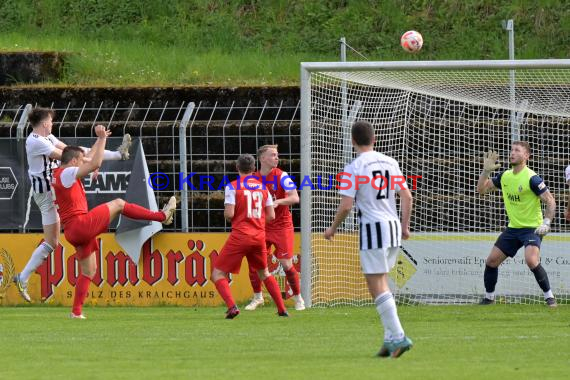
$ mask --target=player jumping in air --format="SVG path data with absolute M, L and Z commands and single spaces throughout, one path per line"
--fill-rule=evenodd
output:
M 91 149 L 92 155 L 90 160 L 86 162 L 83 148 L 74 146 L 68 146 L 62 151 L 61 166 L 54 170 L 52 184 L 55 196 L 55 203 L 62 221 L 66 240 L 74 246 L 79 260 L 80 273 L 75 286 L 75 294 L 71 316 L 73 318 L 85 319 L 82 311 L 82 307 L 88 293 L 89 286 L 97 268 L 95 252 L 99 250 L 97 239 L 98 235 L 108 230 L 110 222 L 120 214 L 133 219 L 156 221 L 166 224 L 172 223 L 176 205 L 176 197 L 171 197 L 169 201 L 164 207 L 162 211 L 152 211 L 138 205 L 126 202 L 119 198 L 88 210 L 87 202 L 83 185 L 81 179 L 99 168 L 103 158 L 106 139 L 111 133 L 102 126 L 98 125 L 95 129 L 97 140 Z
M 52 134 L 53 119 L 55 112 L 51 109 L 36 107 L 30 113 L 28 117 L 33 129 L 26 141 L 26 150 L 29 169 L 29 176 L 32 186 L 33 198 L 41 213 L 44 236 L 44 240 L 34 251 L 21 273 L 16 274 L 13 279 L 20 294 L 26 302 L 31 302 L 31 298 L 28 293 L 27 286 L 29 278 L 57 246 L 60 232 L 60 221 L 57 211 L 54 206 L 51 185 L 52 174 L 57 166 L 57 161 L 61 160 L 62 150 L 67 146 Z M 129 158 L 129 150 L 131 143 L 131 138 L 129 134 L 125 134 L 122 143 L 116 151 L 104 151 L 103 160 L 125 160 Z M 92 155 L 89 149 L 82 147 L 87 158 Z
M 500 164 L 496 163 L 499 156 L 491 150 L 484 155 L 484 165 L 477 184 L 477 191 L 482 194 L 501 189 L 509 222 L 506 230 L 501 233 L 487 258 L 484 274 L 484 282 L 486 293 L 480 304 L 486 305 L 495 303 L 495 289 L 498 278 L 498 269 L 501 263 L 509 257 L 514 257 L 519 249 L 524 246 L 525 261 L 543 292 L 546 304 L 555 308 L 557 304 L 551 289 L 547 273 L 540 263 L 540 248 L 542 238 L 549 232 L 551 222 L 554 217 L 556 205 L 554 198 L 540 176 L 526 166 L 531 154 L 530 144 L 523 141 L 514 141 L 512 145 L 510 156 L 511 169 L 502 172 L 493 178 L 489 178 L 491 172 L 499 168 Z M 541 208 L 541 200 L 546 206 L 544 219 Z

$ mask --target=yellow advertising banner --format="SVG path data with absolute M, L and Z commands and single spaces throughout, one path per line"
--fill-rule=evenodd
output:
M 90 287 L 90 291 L 86 304 L 97 305 L 135 305 L 139 306 L 162 305 L 211 306 L 224 304 L 210 279 L 212 263 L 217 257 L 229 234 L 225 233 L 161 233 L 150 239 L 143 246 L 140 260 L 137 266 L 123 251 L 110 232 L 100 236 L 97 258 L 98 269 Z M 74 286 L 79 274 L 78 262 L 73 248 L 63 237 L 57 248 L 30 278 L 28 288 L 32 301 L 66 305 L 73 303 Z M 24 302 L 11 282 L 13 274 L 21 271 L 42 239 L 43 234 L 0 234 L 0 305 L 16 305 Z M 248 274 L 247 261 L 243 260 L 240 274 L 231 276 L 230 285 L 236 302 L 246 302 L 252 295 Z M 283 273 L 274 257 L 269 255 L 269 270 L 274 273 L 283 292 L 291 295 Z M 298 232 L 295 236 L 295 252 L 300 252 L 300 237 Z M 296 254 L 294 260 L 296 268 L 300 271 L 300 255 Z

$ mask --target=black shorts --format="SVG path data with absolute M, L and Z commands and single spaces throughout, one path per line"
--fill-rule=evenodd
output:
M 524 246 L 525 247 L 529 245 L 540 247 L 541 243 L 541 237 L 535 233 L 536 228 L 508 228 L 504 231 L 503 231 L 496 241 L 495 246 L 501 250 L 507 257 L 514 257 L 519 249 Z

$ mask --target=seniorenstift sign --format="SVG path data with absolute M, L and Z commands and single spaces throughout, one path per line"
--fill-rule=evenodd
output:
M 0 200 L 11 200 L 13 197 L 16 190 L 18 186 L 18 182 L 13 172 L 11 167 L 0 167 Z

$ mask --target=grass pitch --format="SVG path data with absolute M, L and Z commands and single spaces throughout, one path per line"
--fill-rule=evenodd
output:
M 567 378 L 570 361 L 570 307 L 564 305 L 554 310 L 538 305 L 494 305 L 485 307 L 472 306 L 400 307 L 399 313 L 407 334 L 414 340 L 414 348 L 398 359 L 382 359 L 374 356 L 381 344 L 383 332 L 374 307 L 313 309 L 302 312 L 291 311 L 291 318 L 278 318 L 273 307 L 266 306 L 255 312 L 244 311 L 235 320 L 225 320 L 223 308 L 154 307 L 150 308 L 112 307 L 85 308 L 88 320 L 69 320 L 69 307 L 0 307 L 0 378 L 39 379 L 55 378 L 112 379 L 188 378 L 201 379 L 376 379 L 380 378 L 449 379 Z

